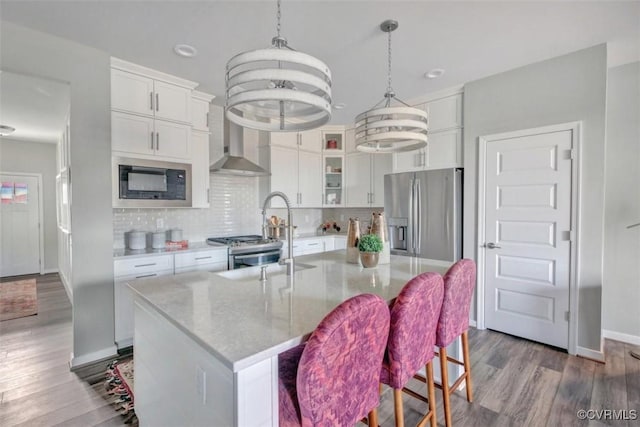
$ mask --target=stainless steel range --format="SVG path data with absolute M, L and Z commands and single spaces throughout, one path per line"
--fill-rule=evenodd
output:
M 213 238 L 208 238 L 207 243 L 214 246 L 221 245 L 227 245 L 229 248 L 228 268 L 231 270 L 246 267 L 261 265 L 278 262 L 280 258 L 283 242 L 277 239 L 271 238 L 264 238 L 258 235 L 249 235 L 245 236 L 237 236 Z

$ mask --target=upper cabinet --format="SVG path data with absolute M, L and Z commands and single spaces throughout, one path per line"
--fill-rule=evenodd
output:
M 328 127 L 322 129 L 322 148 L 326 154 L 337 152 L 344 153 L 345 149 L 345 132 L 344 127 Z
M 125 155 L 133 155 L 145 158 L 160 158 L 171 161 L 191 159 L 191 141 L 193 90 L 197 85 L 196 83 L 114 58 L 111 59 L 111 65 L 112 150 Z
M 462 111 L 463 93 L 455 93 L 448 96 L 443 96 L 415 107 L 423 109 L 427 112 L 429 126 L 427 147 L 417 150 L 393 154 L 393 173 L 401 172 L 456 167 L 463 167 L 462 150 L 462 140 L 463 130 Z
M 319 129 L 300 132 L 272 132 L 270 135 L 270 145 L 279 146 L 287 148 L 297 148 L 308 152 L 319 153 L 322 151 L 322 135 Z
M 193 130 L 209 132 L 209 120 L 210 104 L 213 98 L 211 95 L 197 91 L 193 91 L 191 102 L 191 114 Z

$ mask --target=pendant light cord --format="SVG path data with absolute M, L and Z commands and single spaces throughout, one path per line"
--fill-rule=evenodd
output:
M 388 34 L 388 82 L 387 93 L 389 93 L 393 92 L 392 85 L 392 79 L 391 75 L 392 65 L 392 59 L 391 38 L 391 31 L 389 31 Z
M 277 37 L 280 38 L 281 32 L 281 1 L 279 0 L 277 0 Z

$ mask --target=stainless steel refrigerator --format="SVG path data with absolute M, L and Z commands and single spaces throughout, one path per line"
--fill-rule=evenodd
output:
M 454 262 L 461 258 L 462 248 L 462 169 L 447 169 L 389 174 L 385 175 L 384 186 L 384 209 L 388 223 L 391 254 L 413 256 L 430 259 Z

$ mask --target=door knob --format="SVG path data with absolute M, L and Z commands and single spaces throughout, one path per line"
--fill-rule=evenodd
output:
M 499 246 L 492 242 L 490 242 L 485 244 L 485 247 L 489 249 L 498 249 L 502 247 L 500 246 Z

